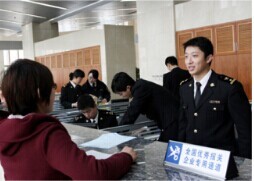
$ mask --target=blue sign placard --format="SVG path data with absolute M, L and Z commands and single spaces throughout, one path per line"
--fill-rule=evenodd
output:
M 174 142 L 170 142 L 172 143 L 168 146 L 166 155 L 165 160 L 165 161 L 176 164 L 179 164 L 180 157 L 182 148 L 182 143 Z
M 169 140 L 164 162 L 167 165 L 173 166 L 179 168 L 180 168 L 204 175 L 209 176 L 214 178 L 225 179 L 230 153 L 229 151 L 228 151 L 217 149 L 201 146 L 178 142 Z

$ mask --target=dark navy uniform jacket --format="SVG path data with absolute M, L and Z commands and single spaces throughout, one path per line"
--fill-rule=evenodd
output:
M 103 99 L 107 99 L 107 101 L 110 101 L 111 96 L 109 91 L 107 87 L 102 81 L 98 80 L 97 81 L 97 85 L 94 87 L 91 86 L 88 80 L 87 80 L 85 84 L 82 87 L 83 92 L 86 94 L 91 94 L 97 97 L 97 98 L 102 100 Z
M 182 81 L 187 79 L 191 77 L 188 71 L 182 69 L 178 67 L 177 67 L 172 70 L 172 71 L 167 73 L 163 75 L 163 87 L 167 89 L 176 97 L 180 100 L 179 90 L 180 86 L 180 84 Z
M 71 104 L 77 102 L 78 98 L 82 95 L 82 90 L 80 85 L 78 85 L 74 88 L 70 82 L 68 83 L 64 86 L 63 86 L 61 90 L 61 94 L 60 101 L 62 106 L 66 109 L 72 108 Z
M 133 97 L 127 110 L 120 123 L 121 124 L 133 124 L 136 120 L 140 114 L 144 114 L 148 118 L 157 122 L 158 126 L 162 130 L 159 140 L 160 141 L 168 142 L 169 139 L 173 140 L 177 140 L 178 126 L 178 111 L 179 105 L 178 101 L 174 98 L 170 92 L 161 86 L 152 82 L 141 79 L 136 81 L 136 82 L 131 89 L 132 97 Z
M 118 123 L 116 119 L 116 115 L 112 112 L 110 111 L 102 110 L 98 109 L 98 122 L 95 128 L 102 129 L 110 127 L 113 127 L 118 126 Z M 80 113 L 82 114 L 80 114 L 74 118 L 74 122 L 77 123 L 91 123 L 91 120 L 87 119 L 84 115 L 84 114 Z
M 232 151 L 233 154 L 244 157 L 251 158 L 251 109 L 246 95 L 240 82 L 237 81 L 224 75 L 220 75 L 213 72 L 212 73 L 196 107 L 194 101 L 194 80 L 192 78 L 183 83 L 180 88 L 181 103 L 180 108 L 179 131 L 179 140 L 184 142 Z M 234 127 L 236 127 L 238 138 L 236 138 Z

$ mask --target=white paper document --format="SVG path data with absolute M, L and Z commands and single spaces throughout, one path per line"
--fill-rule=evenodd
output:
M 116 146 L 120 144 L 131 140 L 136 138 L 137 137 L 127 136 L 123 136 L 116 133 L 106 133 L 108 134 L 104 134 L 97 138 L 91 141 L 81 144 L 80 145 L 80 146 L 85 147 L 92 147 L 97 148 L 108 149 Z
M 87 156 L 88 155 L 91 155 L 95 157 L 97 159 L 105 159 L 109 158 L 112 154 L 108 154 L 93 150 L 88 150 L 90 151 L 86 151 Z

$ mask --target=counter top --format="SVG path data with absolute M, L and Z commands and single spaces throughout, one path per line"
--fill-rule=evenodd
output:
M 167 144 L 162 142 L 146 140 L 138 138 L 135 139 L 130 141 L 122 144 L 116 147 L 109 149 L 92 149 L 106 153 L 114 153 L 120 151 L 125 145 L 130 146 L 137 150 L 138 156 L 136 163 L 134 163 L 131 169 L 121 180 L 213 180 L 210 178 L 182 170 L 167 166 L 163 166 L 164 157 L 166 152 Z M 79 145 L 80 144 L 94 139 L 98 137 L 102 134 L 107 132 L 99 130 L 63 123 L 66 128 L 71 136 L 74 142 Z M 238 177 L 234 178 L 234 180 L 251 180 L 252 176 L 252 162 L 250 159 L 246 159 L 238 157 L 235 157 L 239 173 Z M 92 148 L 80 148 L 87 151 Z

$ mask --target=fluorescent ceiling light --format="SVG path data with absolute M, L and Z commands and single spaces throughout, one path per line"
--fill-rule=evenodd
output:
M 127 8 L 123 9 L 104 9 L 98 10 L 100 9 L 96 10 L 91 11 L 93 12 L 97 12 L 106 11 L 126 11 L 137 10 L 137 8 Z
M 0 30 L 4 30 L 17 32 L 16 31 L 16 30 L 5 28 L 0 28 Z
M 0 18 L 0 22 L 4 22 L 16 24 L 21 25 L 21 23 L 16 22 L 12 21 L 2 20 Z
M 51 19 L 48 21 L 53 21 L 60 18 L 74 13 L 79 11 L 84 10 L 84 9 L 97 4 L 105 0 L 99 0 L 95 2 L 87 5 L 75 10 L 69 12 L 65 14 L 63 14 L 57 17 Z
M 75 20 L 73 21 L 78 20 L 93 19 L 104 19 L 105 17 L 106 16 L 102 16 L 98 17 L 89 17 L 79 18 L 65 19 L 68 20 Z M 138 14 L 142 14 L 140 13 L 133 13 L 133 14 L 119 15 L 108 15 L 107 18 L 124 17 L 133 16 L 135 16 Z
M 78 23 L 79 25 L 88 24 L 96 24 L 101 22 L 99 21 L 96 21 L 92 22 L 88 22 Z
M 63 7 L 51 5 L 49 4 L 37 2 L 29 0 L 21 0 L 21 1 L 30 3 L 44 6 L 54 8 L 65 10 L 69 10 L 68 9 Z
M 18 12 L 9 10 L 1 9 L 0 10 L 0 11 L 12 13 L 24 15 L 33 17 L 42 19 L 46 19 L 46 17 L 39 16 L 31 14 L 23 13 Z

